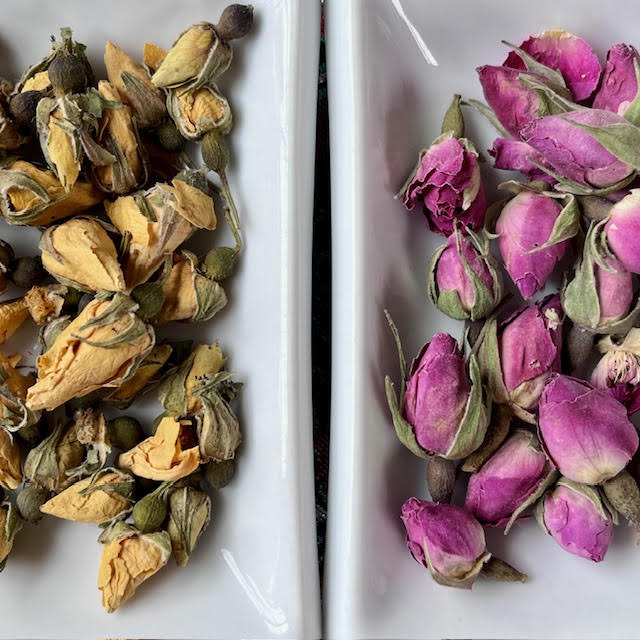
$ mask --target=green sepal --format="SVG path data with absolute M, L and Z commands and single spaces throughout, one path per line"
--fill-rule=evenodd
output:
M 628 106 L 623 116 L 623 117 L 636 126 L 640 126 L 640 66 L 636 57 L 634 57 L 633 62 L 636 82 L 638 90 L 634 99 Z
M 485 117 L 488 121 L 497 131 L 501 137 L 509 139 L 511 138 L 511 134 L 506 129 L 498 119 L 494 112 L 487 104 L 475 99 L 466 99 L 460 104 L 470 106 L 477 110 L 481 115 Z
M 526 253 L 534 253 L 555 245 L 572 238 L 577 235 L 580 230 L 580 209 L 577 201 L 574 195 L 565 196 L 566 201 L 559 215 L 555 221 L 550 235 L 547 241 L 541 245 L 530 250 Z
M 464 138 L 465 128 L 464 119 L 460 105 L 461 97 L 459 94 L 454 94 L 452 101 L 446 112 L 442 122 L 441 133 L 446 133 L 450 131 L 455 138 Z

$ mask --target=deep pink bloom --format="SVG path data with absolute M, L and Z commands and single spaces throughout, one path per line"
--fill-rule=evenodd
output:
M 625 113 L 629 105 L 637 95 L 638 89 L 634 65 L 634 61 L 640 62 L 640 57 L 637 51 L 633 46 L 624 44 L 616 44 L 608 51 L 604 72 L 592 106 L 596 109 L 605 109 L 621 115 Z
M 583 39 L 563 30 L 550 30 L 538 35 L 532 35 L 519 47 L 539 62 L 550 68 L 560 71 L 575 101 L 582 101 L 590 96 L 598 84 L 601 68 L 598 58 L 589 44 Z M 511 51 L 505 61 L 503 65 L 517 69 L 526 69 L 525 65 L 516 51 Z
M 411 498 L 402 505 L 402 518 L 407 534 L 407 545 L 416 561 L 430 569 L 433 576 L 439 583 L 465 588 L 471 588 L 473 581 L 490 555 L 487 551 L 483 528 L 469 512 L 459 507 L 444 503 L 433 503 L 415 498 Z
M 410 212 L 416 208 L 424 215 L 430 229 L 448 237 L 452 232 L 456 221 L 475 230 L 482 226 L 486 209 L 486 201 L 478 164 L 477 153 L 471 151 L 468 142 L 454 138 L 447 138 L 430 147 L 421 159 L 420 163 L 410 179 L 403 197 L 403 203 Z
M 613 477 L 623 470 L 638 448 L 638 435 L 635 428 L 628 419 L 625 407 L 606 391 L 595 388 L 586 381 L 554 373 L 542 393 L 539 405 L 539 430 L 546 450 L 552 461 L 561 473 L 571 480 L 591 485 L 599 484 Z
M 529 251 L 540 246 L 549 240 L 555 223 L 562 209 L 558 201 L 548 196 L 528 191 L 522 191 L 510 200 L 503 208 L 496 224 L 496 229 L 498 246 L 504 262 L 505 268 L 525 299 L 531 298 L 544 287 L 556 264 L 563 256 L 570 243 L 566 240 L 533 253 Z
M 521 139 L 539 151 L 554 171 L 564 178 L 586 185 L 596 187 L 608 187 L 626 178 L 634 171 L 631 166 L 619 160 L 603 146 L 589 133 L 573 125 L 572 122 L 593 126 L 603 126 L 615 124 L 629 124 L 625 119 L 609 111 L 593 109 L 583 109 L 556 115 L 549 115 L 525 124 L 520 131 Z
M 610 270 L 606 269 L 594 262 L 594 273 L 600 309 L 600 326 L 605 326 L 623 318 L 628 314 L 633 300 L 633 285 L 632 276 L 619 261 L 609 257 L 605 261 Z
M 549 474 L 550 470 L 546 455 L 541 449 L 538 440 L 532 432 L 517 429 L 486 462 L 478 471 L 470 476 L 464 505 L 481 523 L 496 526 L 504 526 L 518 509 L 522 508 L 533 495 L 539 490 Z
M 471 390 L 471 385 L 466 369 L 466 364 L 457 342 L 447 333 L 437 333 L 423 349 L 413 363 L 404 398 L 404 418 L 413 427 L 416 439 L 419 445 L 428 451 L 445 455 L 455 441 Z
M 599 562 L 603 560 L 612 539 L 613 531 L 613 522 L 611 516 L 603 504 L 597 489 L 575 484 L 563 478 L 554 489 L 546 494 L 540 503 L 537 514 L 541 525 L 563 549 L 580 557 Z
M 608 245 L 615 255 L 625 268 L 633 273 L 640 273 L 640 189 L 633 189 L 630 193 L 620 200 L 611 208 L 608 220 L 604 227 Z

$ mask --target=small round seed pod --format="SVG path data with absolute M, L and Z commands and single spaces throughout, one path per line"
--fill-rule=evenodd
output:
M 136 287 L 131 294 L 131 298 L 140 305 L 137 313 L 141 318 L 145 319 L 153 317 L 161 310 L 164 301 L 163 288 L 161 283 L 157 282 L 147 282 Z
M 135 446 L 145 438 L 145 434 L 138 420 L 130 416 L 123 416 L 107 421 L 107 431 L 110 443 L 115 447 L 123 451 L 127 451 Z
M 232 4 L 226 7 L 223 11 L 219 21 L 215 28 L 217 33 L 221 39 L 227 41 L 241 38 L 245 36 L 251 31 L 253 24 L 253 5 Z
M 33 90 L 18 93 L 12 96 L 9 102 L 9 110 L 14 119 L 18 124 L 28 126 L 33 126 L 35 122 L 37 104 L 45 94 L 43 91 Z
M 162 491 L 157 492 L 155 491 L 140 499 L 133 508 L 132 516 L 135 527 L 142 533 L 150 533 L 159 530 L 162 526 L 166 518 L 167 514 L 166 500 Z
M 224 172 L 229 160 L 229 152 L 228 147 L 221 133 L 215 129 L 206 133 L 202 140 L 202 145 L 201 147 L 203 160 L 206 166 L 211 170 L 219 174 Z
M 216 247 L 207 253 L 201 266 L 202 272 L 210 279 L 220 282 L 230 277 L 235 271 L 238 261 L 238 253 L 236 249 L 229 247 Z
M 235 463 L 233 459 L 220 461 L 211 461 L 206 465 L 205 476 L 208 483 L 215 489 L 220 489 L 229 484 L 234 475 L 235 467 Z
M 17 494 L 16 501 L 16 506 L 21 517 L 28 522 L 35 524 L 43 517 L 40 508 L 48 499 L 51 492 L 35 484 L 28 484 Z
M 14 285 L 24 289 L 28 289 L 41 283 L 45 278 L 47 274 L 43 268 L 41 258 L 28 256 L 26 257 L 21 257 L 14 261 L 12 272 L 10 278 Z
M 186 142 L 185 138 L 180 133 L 172 120 L 166 120 L 157 127 L 155 131 L 156 138 L 160 146 L 165 150 L 172 153 L 179 153 L 184 149 Z
M 63 95 L 83 92 L 88 83 L 86 60 L 75 52 L 70 30 L 62 29 L 62 42 L 57 51 L 47 70 L 50 81 L 56 95 Z

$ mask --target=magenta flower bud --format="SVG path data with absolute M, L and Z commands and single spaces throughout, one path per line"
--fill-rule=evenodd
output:
M 521 191 L 504 206 L 497 221 L 495 230 L 498 235 L 498 245 L 505 267 L 524 299 L 530 299 L 543 288 L 558 262 L 564 255 L 569 244 L 567 239 L 542 248 L 550 239 L 554 226 L 562 211 L 562 207 L 557 200 L 545 195 L 528 191 Z
M 502 298 L 502 278 L 497 261 L 490 252 L 489 239 L 486 233 L 463 235 L 457 228 L 453 235 L 449 236 L 447 243 L 439 247 L 432 256 L 427 267 L 428 279 L 427 289 L 430 299 L 442 312 L 455 319 L 462 320 L 476 320 L 488 316 L 495 308 Z
M 596 138 L 596 134 L 584 130 L 573 124 L 600 127 L 616 124 L 630 125 L 627 120 L 607 110 L 582 109 L 557 115 L 546 116 L 525 125 L 520 132 L 521 139 L 540 152 L 553 170 L 563 178 L 592 187 L 606 187 L 616 184 L 631 175 L 633 167 L 620 160 L 603 146 Z
M 638 93 L 638 87 L 634 65 L 634 61 L 640 63 L 640 57 L 637 51 L 633 46 L 624 44 L 615 44 L 608 52 L 600 86 L 594 98 L 592 108 L 608 110 L 623 116 L 627 109 Z
M 518 139 L 521 128 L 527 124 L 548 113 L 545 104 L 534 90 L 524 85 L 520 79 L 521 75 L 529 76 L 543 83 L 545 79 L 536 74 L 532 74 L 503 66 L 494 66 L 486 65 L 476 68 L 482 87 L 485 99 L 499 121 L 512 136 Z
M 536 517 L 543 530 L 550 534 L 563 549 L 577 556 L 597 562 L 603 560 L 612 539 L 614 519 L 604 504 L 600 492 L 597 488 L 575 483 L 565 478 L 561 478 L 553 489 L 545 494 L 536 507 Z
M 599 351 L 603 353 L 602 357 L 594 369 L 591 376 L 591 383 L 594 387 L 608 391 L 615 398 L 626 407 L 629 416 L 640 409 L 640 329 L 632 327 L 622 342 L 618 344 L 609 336 L 600 340 L 597 346 Z
M 506 527 L 505 534 L 520 515 L 529 506 L 534 503 L 557 476 L 546 457 L 535 434 L 524 430 L 516 430 L 484 464 L 479 471 L 470 475 L 465 502 L 465 506 L 481 523 L 493 526 Z
M 631 273 L 626 269 L 621 262 L 612 257 L 601 257 L 597 259 L 594 253 L 597 227 L 590 227 L 584 243 L 582 256 L 577 262 L 573 278 L 567 282 L 562 293 L 563 308 L 574 324 L 598 333 L 625 333 L 633 323 L 638 313 L 638 308 L 630 311 L 633 300 L 633 282 Z
M 418 163 L 402 189 L 404 206 L 410 211 L 416 208 L 422 212 L 430 229 L 445 236 L 452 235 L 455 222 L 476 230 L 482 226 L 486 210 L 486 201 L 478 164 L 478 153 L 470 142 L 464 138 L 453 138 L 451 132 L 437 139 L 428 150 L 421 152 Z
M 488 413 L 483 404 L 479 373 L 473 371 L 474 363 L 470 363 L 472 376 L 475 380 L 470 379 L 464 357 L 456 341 L 447 333 L 437 333 L 422 350 L 412 365 L 403 402 L 403 418 L 411 427 L 418 445 L 424 450 L 451 459 L 465 458 L 482 443 L 488 422 Z M 469 421 L 479 411 L 482 419 Z
M 402 505 L 402 518 L 407 534 L 407 545 L 416 561 L 428 568 L 434 580 L 440 584 L 447 586 L 470 589 L 485 564 L 491 556 L 486 547 L 484 529 L 468 511 L 453 505 L 442 503 L 436 504 L 415 498 L 411 498 Z
M 493 144 L 493 148 L 489 150 L 489 154 L 494 158 L 494 168 L 508 170 L 519 171 L 530 180 L 543 180 L 552 184 L 556 182 L 554 178 L 540 169 L 537 165 L 532 164 L 531 159 L 539 165 L 545 166 L 545 157 L 535 149 L 522 141 L 503 138 L 496 138 Z
M 598 84 L 601 68 L 598 58 L 589 44 L 583 39 L 563 30 L 550 30 L 538 35 L 532 35 L 518 47 L 530 55 L 539 62 L 561 73 L 575 101 L 582 101 L 590 96 Z M 504 66 L 524 70 L 526 66 L 516 51 L 511 51 L 505 61 Z
M 628 418 L 626 408 L 607 392 L 593 387 L 589 382 L 554 373 L 542 393 L 539 406 L 539 429 L 546 452 L 557 469 L 570 480 L 590 485 L 600 484 L 615 476 L 624 469 L 638 448 L 638 434 Z
M 608 246 L 625 268 L 633 273 L 640 273 L 640 189 L 633 189 L 626 196 L 613 205 L 610 210 L 609 217 L 604 227 Z

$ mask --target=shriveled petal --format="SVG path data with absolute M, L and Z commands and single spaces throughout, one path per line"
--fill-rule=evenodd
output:
M 640 62 L 640 57 L 634 46 L 623 44 L 615 44 L 608 52 L 605 67 L 600 84 L 592 105 L 596 109 L 605 109 L 621 115 L 625 113 L 629 105 L 637 95 L 638 89 L 634 65 L 634 61 Z

